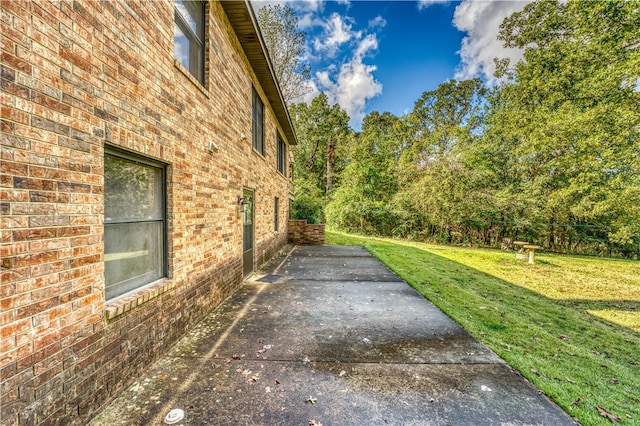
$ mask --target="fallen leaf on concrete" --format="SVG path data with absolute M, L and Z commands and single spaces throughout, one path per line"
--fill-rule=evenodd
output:
M 620 418 L 619 417 L 611 413 L 607 412 L 604 408 L 597 406 L 596 408 L 601 416 L 607 418 L 612 422 L 617 424 L 620 420 Z
M 268 386 L 266 387 L 265 388 L 265 393 L 269 393 L 271 392 L 271 388 Z
M 346 373 L 346 371 L 345 370 L 341 370 L 339 374 L 340 377 L 344 376 Z
M 315 404 L 317 401 L 317 399 L 311 396 L 309 396 L 309 398 L 304 402 L 312 403 L 310 404 Z
M 318 422 L 314 420 L 310 420 L 309 422 L 309 426 L 323 426 L 322 423 Z
M 157 378 L 155 379 L 160 380 L 164 380 L 166 377 L 166 375 L 159 375 L 155 377 Z
M 275 380 L 275 384 L 278 385 L 280 385 L 281 382 L 277 380 Z
M 240 360 L 241 358 L 241 356 L 237 354 L 233 354 L 235 355 L 232 355 L 232 359 L 236 360 Z

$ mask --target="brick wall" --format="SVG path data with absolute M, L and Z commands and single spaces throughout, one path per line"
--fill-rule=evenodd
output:
M 290 243 L 304 245 L 321 245 L 325 243 L 325 224 L 308 224 L 306 220 L 288 220 L 288 240 Z
M 2 26 L 0 220 L 0 424 L 83 424 L 191 326 L 238 287 L 242 279 L 242 219 L 236 202 L 245 187 L 255 190 L 256 263 L 264 261 L 287 241 L 288 180 L 276 172 L 276 118 L 265 101 L 265 156 L 251 148 L 251 84 L 266 98 L 219 3 L 211 2 L 208 7 L 207 40 L 207 79 L 202 87 L 173 58 L 173 1 L 2 1 L 0 20 Z M 167 225 L 168 277 L 112 302 L 104 299 L 104 145 L 117 147 L 167 163 Z M 274 231 L 274 196 L 280 199 L 280 231 Z M 220 148 L 214 154 L 207 149 L 211 140 Z

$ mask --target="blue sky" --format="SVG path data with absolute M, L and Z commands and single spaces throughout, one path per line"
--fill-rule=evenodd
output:
M 493 83 L 493 57 L 508 57 L 515 61 L 521 58 L 521 52 L 504 48 L 496 38 L 502 20 L 513 12 L 524 8 L 526 0 L 479 1 L 467 0 L 455 1 L 435 0 L 402 1 L 322 0 L 287 0 L 281 2 L 293 8 L 299 19 L 299 28 L 307 33 L 307 59 L 311 65 L 312 77 L 308 82 L 309 93 L 302 101 L 308 101 L 321 92 L 327 93 L 331 103 L 338 103 L 351 116 L 350 126 L 359 131 L 363 116 L 372 111 L 389 111 L 396 115 L 407 114 L 423 92 L 437 88 L 438 84 L 453 78 L 459 79 L 481 77 L 489 84 Z M 253 0 L 254 7 L 258 8 L 266 2 Z

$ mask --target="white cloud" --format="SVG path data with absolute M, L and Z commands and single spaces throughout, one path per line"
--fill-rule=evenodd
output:
M 445 4 L 449 3 L 449 0 L 418 0 L 418 9 L 421 10 L 425 9 L 435 4 Z
M 352 31 L 352 24 L 348 22 L 349 18 L 344 18 L 337 13 L 333 13 L 328 20 L 322 23 L 323 29 L 323 33 L 313 41 L 313 45 L 316 51 L 321 52 L 329 57 L 334 57 L 338 52 L 342 45 L 349 42 L 354 39 L 360 39 L 362 35 L 362 31 Z
M 354 56 L 359 58 L 361 62 L 363 57 L 365 57 L 369 51 L 377 50 L 378 44 L 377 38 L 375 34 L 369 34 L 360 42 L 354 51 Z
M 316 72 L 316 78 L 329 97 L 330 102 L 336 102 L 346 111 L 350 118 L 350 126 L 359 128 L 364 117 L 364 112 L 367 101 L 382 93 L 382 84 L 376 80 L 373 74 L 377 67 L 363 63 L 363 59 L 372 51 L 376 50 L 378 46 L 377 39 L 374 34 L 370 34 L 361 40 L 353 51 L 351 59 L 342 65 L 333 81 L 328 71 Z
M 311 29 L 314 27 L 323 25 L 323 21 L 318 18 L 318 14 L 322 12 L 324 8 L 324 0 L 306 0 L 304 1 L 296 0 L 288 2 L 289 6 L 295 10 L 298 16 L 298 27 L 303 30 Z
M 332 82 L 328 71 L 324 70 L 326 71 L 317 71 L 315 75 L 317 80 L 320 85 L 325 87 L 329 87 L 333 86 L 333 82 Z
M 316 20 L 313 13 L 307 13 L 305 14 L 299 14 L 298 21 L 298 27 L 303 30 L 312 28 L 317 25 Z
M 323 11 L 325 0 L 295 0 L 290 2 L 291 7 L 298 11 L 303 12 L 313 12 L 315 13 Z
M 481 1 L 463 0 L 455 9 L 453 24 L 461 31 L 466 33 L 459 52 L 461 59 L 455 77 L 459 79 L 466 79 L 480 76 L 485 78 L 490 85 L 497 82 L 493 75 L 495 70 L 494 58 L 509 58 L 513 64 L 522 58 L 522 49 L 504 48 L 502 42 L 497 39 L 500 25 L 505 18 L 515 12 L 523 10 L 529 0 L 513 1 Z
M 377 67 L 372 64 L 365 64 L 364 60 L 373 56 L 378 47 L 378 42 L 375 32 L 384 27 L 387 23 L 381 15 L 369 21 L 367 27 L 358 27 L 359 24 L 347 15 L 336 13 L 329 15 L 323 14 L 324 1 L 316 1 L 311 4 L 297 0 L 289 3 L 299 16 L 298 27 L 313 36 L 307 41 L 308 46 L 306 59 L 313 63 L 323 64 L 323 68 L 315 72 L 311 81 L 306 82 L 309 93 L 294 101 L 310 103 L 321 91 L 327 95 L 331 103 L 337 103 L 349 114 L 351 127 L 360 128 L 367 102 L 382 92 L 382 84 L 373 77 Z M 336 0 L 348 8 L 350 4 L 350 0 Z
M 304 102 L 305 103 L 310 104 L 313 99 L 321 93 L 316 83 L 312 80 L 306 80 L 304 83 L 305 88 L 307 89 L 305 94 L 293 100 L 292 103 L 293 104 Z
M 378 28 L 382 28 L 386 26 L 387 22 L 382 16 L 378 15 L 377 17 L 373 19 L 368 22 L 368 27 L 372 29 Z

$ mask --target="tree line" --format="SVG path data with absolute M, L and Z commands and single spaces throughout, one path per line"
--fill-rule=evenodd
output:
M 544 1 L 534 2 L 504 20 L 499 37 L 507 46 L 523 49 L 524 59 L 514 64 L 496 58 L 498 84 L 489 88 L 479 79 L 443 82 L 436 90 L 425 91 L 408 114 L 399 117 L 387 112 L 372 112 L 364 118 L 361 131 L 349 129 L 347 113 L 322 93 L 309 104 L 300 103 L 289 106 L 299 142 L 294 148 L 296 198 L 293 211 L 296 217 L 326 222 L 329 227 L 345 231 L 450 244 L 500 245 L 504 238 L 526 240 L 552 251 L 630 257 L 640 256 L 640 32 L 640 3 L 623 1 Z

